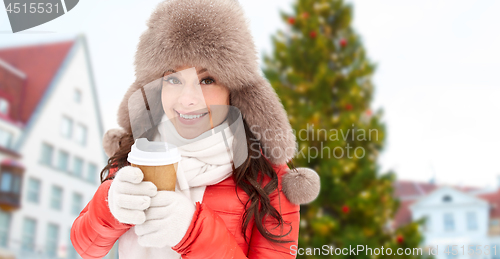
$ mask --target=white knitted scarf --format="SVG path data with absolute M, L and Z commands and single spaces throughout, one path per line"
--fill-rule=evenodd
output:
M 177 145 L 182 158 L 178 165 L 176 190 L 178 189 L 194 202 L 202 202 L 203 194 L 206 186 L 216 184 L 222 181 L 231 175 L 232 171 L 232 148 L 233 136 L 227 122 L 223 122 L 212 130 L 207 131 L 195 138 L 191 139 L 186 139 L 179 135 L 171 121 L 164 115 L 161 122 L 158 127 L 159 135 L 156 136 L 155 141 L 162 141 Z M 225 134 L 226 142 L 224 139 Z
M 202 202 L 206 186 L 217 184 L 232 175 L 232 145 L 234 137 L 226 121 L 225 122 L 193 139 L 186 139 L 179 135 L 171 121 L 164 115 L 158 127 L 158 134 L 154 137 L 154 141 L 163 141 L 173 144 L 177 146 L 181 155 L 181 160 L 178 165 L 176 186 L 175 191 L 183 194 L 190 198 L 193 203 Z M 133 227 L 119 238 L 119 254 L 120 258 L 153 258 L 178 259 L 182 257 L 169 247 L 157 248 L 143 247 L 138 244 L 134 228 Z

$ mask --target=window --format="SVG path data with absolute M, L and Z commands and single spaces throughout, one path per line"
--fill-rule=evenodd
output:
M 82 209 L 82 205 L 83 199 L 82 195 L 77 193 L 73 193 L 73 197 L 72 212 L 75 215 L 79 215 Z
M 16 174 L 13 174 L 13 180 L 12 193 L 18 194 L 20 193 L 21 185 L 21 176 Z
M 61 187 L 56 186 L 52 186 L 51 194 L 50 207 L 53 209 L 57 210 L 61 210 L 62 206 L 63 190 Z
M 41 185 L 40 180 L 34 179 L 35 178 L 30 178 L 28 182 L 27 196 L 27 200 L 34 203 L 38 203 L 39 202 L 40 186 Z
M 46 143 L 42 143 L 41 159 L 41 163 L 47 165 L 51 166 L 52 164 L 52 159 L 54 150 L 53 146 L 50 145 Z
M 59 151 L 58 164 L 58 169 L 65 171 L 69 170 L 68 169 L 68 164 L 69 156 L 68 152 L 61 150 Z
M 490 221 L 490 226 L 498 226 L 499 224 L 499 220 L 497 219 L 493 219 L 491 220 Z
M 0 146 L 2 146 L 6 148 L 10 148 L 12 143 L 13 138 L 13 134 L 10 132 L 3 129 L 0 129 Z
M 8 114 L 9 108 L 9 103 L 6 99 L 2 98 L 0 98 L 0 113 L 4 114 Z
M 470 230 L 477 230 L 477 223 L 476 216 L 475 212 L 467 212 L 466 216 L 467 222 L 467 229 Z
M 1 174 L 0 191 L 12 193 L 19 194 L 20 191 L 21 177 L 20 175 L 14 174 L 8 171 L 3 171 Z
M 5 211 L 0 210 L 0 247 L 7 247 L 10 234 L 9 235 L 10 229 L 11 214 L 9 213 L 3 212 Z
M 97 174 L 98 174 L 97 170 L 97 166 L 95 164 L 91 163 L 89 163 L 87 169 L 88 167 L 87 174 L 87 180 L 92 183 L 95 183 Z
M 71 239 L 70 241 L 71 232 L 71 228 L 69 228 L 68 235 L 67 234 L 68 240 L 68 244 L 67 246 L 68 250 L 68 254 L 66 258 L 69 259 L 75 259 L 80 258 L 77 253 L 75 249 L 72 244 Z
M 445 195 L 445 197 L 444 195 L 442 199 L 443 201 L 444 202 L 451 202 L 452 200 L 451 196 L 447 195 Z
M 70 138 L 72 137 L 73 124 L 73 120 L 70 118 L 66 116 L 63 116 L 62 118 L 61 129 L 61 133 L 63 137 Z
M 82 177 L 83 169 L 83 160 L 81 158 L 77 157 L 74 158 L 73 167 L 73 174 L 78 177 Z
M 79 89 L 75 89 L 74 92 L 74 100 L 76 103 L 80 103 L 81 101 L 81 91 Z
M 430 232 L 431 228 L 431 219 L 430 215 L 429 215 L 425 216 L 424 230 L 427 232 Z
M 449 213 L 445 213 L 444 216 L 444 230 L 447 231 L 453 231 L 454 229 L 454 223 L 453 214 Z
M 59 226 L 56 225 L 52 223 L 49 223 L 48 226 L 47 230 L 46 245 L 46 254 L 51 257 L 56 257 L 57 255 L 58 241 L 59 230 Z
M 12 180 L 13 176 L 10 172 L 3 172 L 1 176 L 1 178 L 0 191 L 5 192 L 11 192 L 13 179 Z
M 28 218 L 24 218 L 22 233 L 21 248 L 25 251 L 33 251 L 35 250 L 35 246 L 36 226 L 37 224 L 35 219 Z
M 76 140 L 80 145 L 84 146 L 86 143 L 87 132 L 87 128 L 83 125 L 82 124 L 78 124 L 76 128 Z

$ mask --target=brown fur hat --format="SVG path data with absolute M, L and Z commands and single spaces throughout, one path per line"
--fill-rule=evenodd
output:
M 145 120 L 144 116 L 134 116 L 134 114 L 144 114 L 144 104 L 129 103 L 129 98 L 145 85 L 162 77 L 164 71 L 185 65 L 204 67 L 220 83 L 226 86 L 230 91 L 230 105 L 237 107 L 254 134 L 260 139 L 264 155 L 274 164 L 282 164 L 291 160 L 297 151 L 297 144 L 285 111 L 276 93 L 267 79 L 262 76 L 258 63 L 258 55 L 249 27 L 249 23 L 238 1 L 234 0 L 165 0 L 158 5 L 147 22 L 148 29 L 141 35 L 135 58 L 135 69 L 136 79 L 125 94 L 118 111 L 118 123 L 126 132 L 134 132 L 130 122 L 131 117 L 137 125 L 139 120 Z M 295 172 L 295 177 L 288 177 L 287 186 L 297 188 L 303 184 L 308 190 L 299 191 L 294 200 L 296 204 L 311 202 L 319 193 L 319 178 L 314 171 L 301 170 L 302 173 Z M 113 154 L 118 146 L 109 142 L 117 139 L 118 130 L 106 133 L 104 139 L 107 155 Z M 155 113 L 151 110 L 154 121 L 158 122 L 163 112 Z

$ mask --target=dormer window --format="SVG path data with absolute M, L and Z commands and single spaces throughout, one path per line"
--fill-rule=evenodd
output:
M 9 102 L 5 99 L 0 97 L 0 113 L 4 114 L 8 114 L 9 108 Z
M 445 197 L 444 195 L 442 199 L 443 201 L 444 202 L 451 202 L 452 200 L 451 196 L 447 195 L 445 195 Z

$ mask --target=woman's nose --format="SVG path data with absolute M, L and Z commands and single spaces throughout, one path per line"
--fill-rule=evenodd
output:
M 184 86 L 182 91 L 179 97 L 179 102 L 183 107 L 197 106 L 200 104 L 204 104 L 204 100 L 200 85 L 196 82 L 197 83 L 191 83 Z

